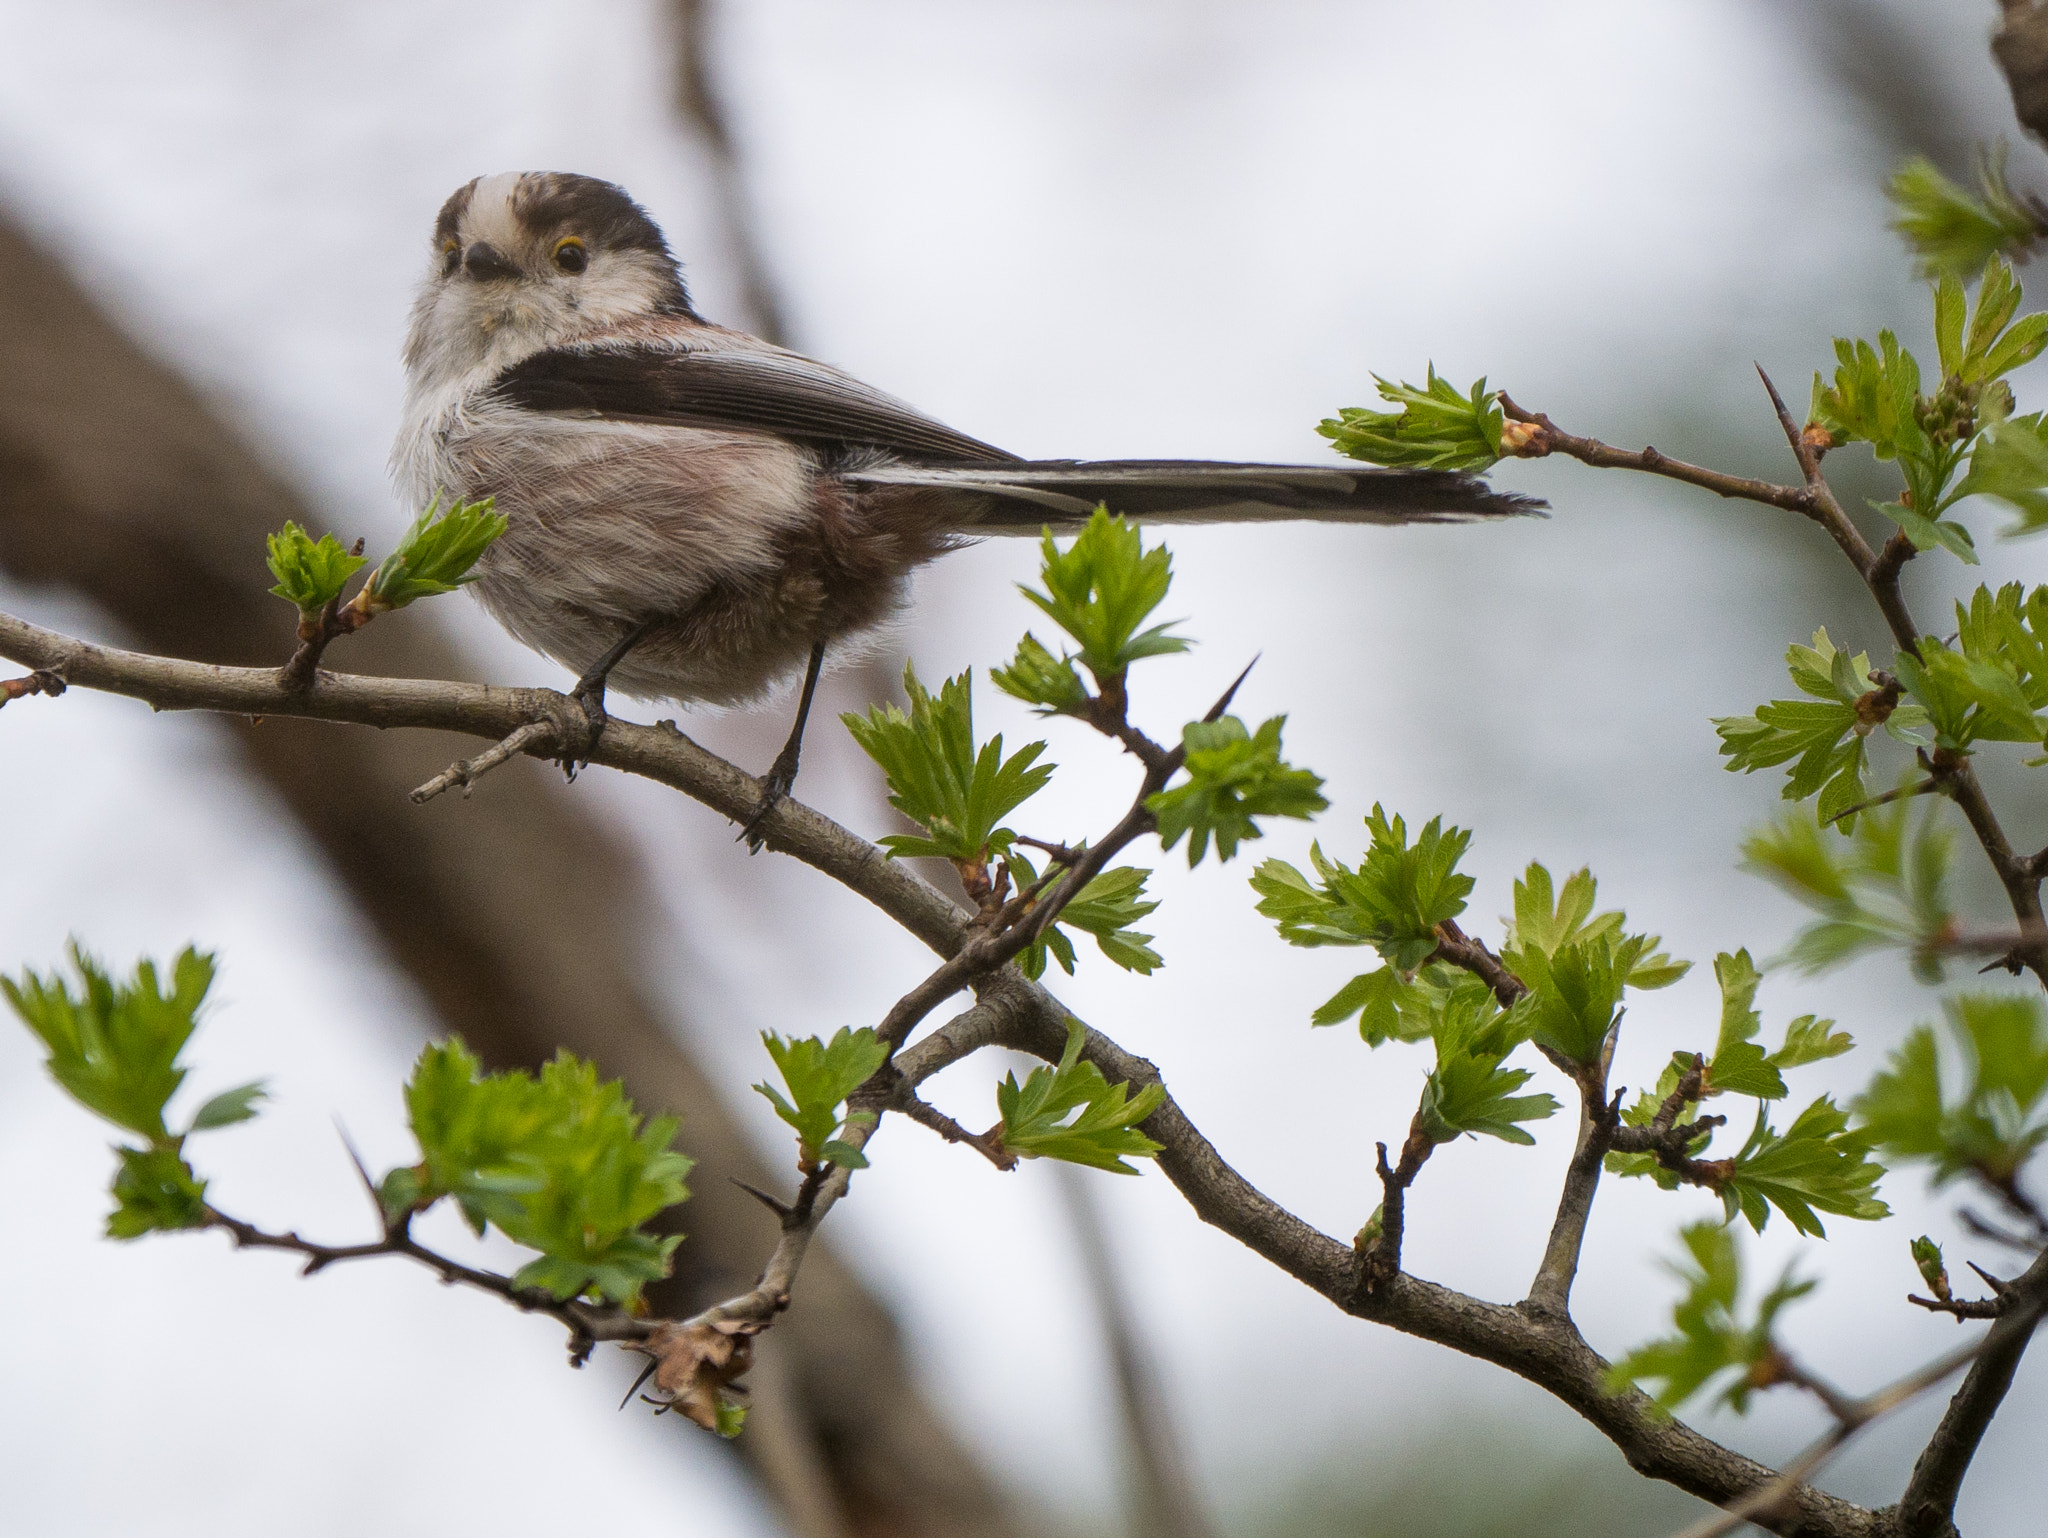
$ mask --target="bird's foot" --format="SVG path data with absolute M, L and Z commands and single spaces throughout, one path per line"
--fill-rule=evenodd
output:
M 764 793 L 761 803 L 736 840 L 746 842 L 750 854 L 757 854 L 765 844 L 765 835 L 760 830 L 763 823 L 793 788 L 799 765 L 799 744 L 792 743 L 784 748 L 774 761 L 763 781 Z
M 568 780 L 573 781 L 581 768 L 585 767 L 610 721 L 605 705 L 606 681 L 603 675 L 585 675 L 567 697 L 581 710 L 585 728 L 581 741 L 573 746 L 567 746 L 558 760 Z

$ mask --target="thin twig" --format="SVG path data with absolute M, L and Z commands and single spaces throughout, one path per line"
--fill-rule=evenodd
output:
M 1878 807 L 1922 795 L 1937 792 L 1942 788 L 1938 779 L 1930 778 L 1911 785 L 1897 788 L 1853 805 L 1826 818 L 1826 823 L 1833 823 Z
M 552 750 L 558 734 L 554 722 L 537 719 L 522 725 L 493 746 L 472 758 L 458 761 L 438 775 L 410 792 L 409 799 L 416 804 L 422 804 L 460 785 L 466 799 L 477 779 L 522 753 L 537 750 Z
M 13 700 L 38 694 L 54 697 L 62 695 L 68 686 L 62 676 L 53 669 L 37 669 L 24 676 L 0 680 L 0 709 Z

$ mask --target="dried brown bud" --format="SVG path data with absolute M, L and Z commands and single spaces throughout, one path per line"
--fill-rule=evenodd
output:
M 717 1431 L 721 1389 L 746 1372 L 751 1363 L 752 1337 L 766 1327 L 759 1321 L 726 1319 L 706 1323 L 664 1324 L 647 1340 L 647 1348 L 658 1360 L 652 1380 L 667 1397 L 667 1404 L 706 1430 Z
M 1801 445 L 1813 452 L 1815 458 L 1819 459 L 1830 449 L 1839 446 L 1830 431 L 1819 423 L 1810 422 L 1801 430 L 1800 439 Z
M 1543 457 L 1551 451 L 1545 429 L 1538 423 L 1508 420 L 1503 422 L 1501 432 L 1501 452 L 1504 457 Z

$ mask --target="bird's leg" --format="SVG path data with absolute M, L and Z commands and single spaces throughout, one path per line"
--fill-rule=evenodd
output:
M 821 671 L 826 646 L 822 641 L 814 644 L 810 653 L 794 726 L 786 743 L 773 762 L 765 779 L 765 792 L 762 803 L 739 836 L 748 844 L 750 853 L 758 853 L 765 840 L 758 831 L 759 825 L 792 788 L 798 772 L 803 735 Z
M 583 710 L 589 729 L 584 751 L 594 748 L 610 719 L 604 704 L 609 674 L 618 664 L 652 629 L 657 620 L 650 619 L 631 626 L 578 680 L 570 696 Z

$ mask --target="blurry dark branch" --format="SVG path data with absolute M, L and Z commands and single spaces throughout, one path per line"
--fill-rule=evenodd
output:
M 1128 1529 L 1133 1538 L 1203 1538 L 1215 1532 L 1191 1476 L 1177 1430 L 1167 1412 L 1168 1399 L 1139 1334 L 1135 1315 L 1122 1282 L 1090 1173 L 1072 1165 L 1056 1164 L 1053 1172 L 1077 1242 L 1084 1279 L 1107 1338 L 1128 1467 L 1125 1471 L 1130 1511 Z
M 1748 1522 L 1768 1527 L 1792 1497 L 1808 1486 L 1804 1484 L 1858 1432 L 1933 1388 L 1980 1354 L 1983 1342 L 1959 1348 L 1866 1396 L 1851 1399 L 1828 1387 L 1796 1376 L 1787 1379 L 1819 1390 L 1836 1418 L 1836 1425 L 1792 1460 L 1774 1481 L 1727 1507 L 1719 1516 L 1703 1520 L 1677 1534 L 1674 1538 L 1722 1538 Z
M 417 809 L 405 797 L 454 758 L 450 739 L 422 733 L 338 733 L 279 718 L 292 712 L 272 706 L 231 708 L 228 739 L 320 851 L 384 947 L 448 1030 L 459 1031 L 494 1067 L 537 1066 L 564 1045 L 623 1079 L 643 1109 L 679 1113 L 700 1171 L 674 1278 L 650 1296 L 658 1312 L 681 1317 L 753 1277 L 768 1227 L 760 1209 L 724 1177 L 771 1180 L 739 1124 L 673 1034 L 678 1009 L 656 1004 L 642 981 L 650 949 L 677 952 L 658 917 L 663 907 L 629 849 L 590 807 L 539 764 L 512 762 L 492 775 L 485 794 Z M 272 679 L 295 645 L 293 609 L 265 591 L 264 538 L 291 518 L 318 531 L 329 526 L 214 419 L 190 387 L 119 334 L 44 256 L 0 225 L 0 570 L 20 582 L 59 585 L 89 597 L 136 642 L 155 650 L 244 665 Z M 810 1255 L 805 1309 L 780 1330 L 794 1403 L 759 1392 L 740 1454 L 772 1444 L 771 1427 L 823 1449 L 837 1498 L 859 1532 L 995 1535 L 1015 1532 L 994 1487 L 916 1388 L 893 1319 L 828 1250 Z M 343 641 L 349 667 L 395 675 L 465 677 L 473 670 L 431 619 L 408 610 Z M 758 786 L 731 770 L 731 794 L 757 800 Z M 536 717 L 508 711 L 495 742 Z M 22 699 L 12 710 L 64 707 Z
M 2031 0 L 2001 0 L 2002 20 L 1992 39 L 1992 52 L 2007 81 L 2017 119 L 2037 139 L 2048 143 L 2048 8 Z
M 1611 1393 L 1604 1383 L 1608 1365 L 1567 1322 L 1542 1319 L 1518 1308 L 1488 1303 L 1399 1272 L 1368 1293 L 1354 1249 L 1312 1228 L 1247 1183 L 1187 1119 L 1169 1093 L 1142 1127 L 1161 1147 L 1158 1164 L 1201 1217 L 1352 1314 L 1502 1366 L 1553 1394 L 1610 1438 L 1639 1470 L 1720 1505 L 1745 1498 L 1777 1477 L 1774 1472 L 1663 1416 L 1638 1392 Z M 431 726 L 496 740 L 560 700 L 553 692 L 321 673 L 303 694 L 282 688 L 275 668 L 223 668 L 94 646 L 0 615 L 0 655 L 59 672 L 72 685 L 129 694 L 162 708 L 299 715 L 382 726 Z M 795 855 L 869 900 L 945 958 L 976 940 L 975 917 L 853 833 L 795 801 L 784 801 L 763 824 L 770 846 Z M 977 1046 L 1000 1043 L 1056 1062 L 1065 1045 L 1069 1013 L 1043 989 L 1006 967 L 982 977 L 978 1004 L 897 1056 L 896 1068 L 914 1082 L 970 1048 L 955 1039 L 924 1054 L 928 1043 L 957 1032 Z M 740 822 L 759 805 L 760 784 L 672 729 L 615 722 L 594 750 L 591 761 L 668 784 Z M 1878 1532 L 1875 1513 L 1803 1486 L 1789 1493 L 1764 1523 L 1774 1531 L 1861 1538 Z M 723 1319 L 773 1314 L 778 1282 L 808 1253 L 809 1238 L 786 1229 L 767 1277 L 726 1304 Z M 1157 1069 L 1091 1029 L 1082 1052 L 1112 1081 L 1139 1087 L 1161 1082 Z M 821 1216 L 843 1187 L 843 1172 L 828 1173 L 800 1222 Z M 810 1291 L 789 1322 L 827 1328 L 853 1328 L 839 1318 L 820 1320 Z
M 790 344 L 786 312 L 770 276 L 758 230 L 758 221 L 735 148 L 729 115 L 713 72 L 716 24 L 714 0 L 674 0 L 673 11 L 678 32 L 677 104 L 683 119 L 696 131 L 710 162 L 714 194 L 753 332 L 778 345 Z

